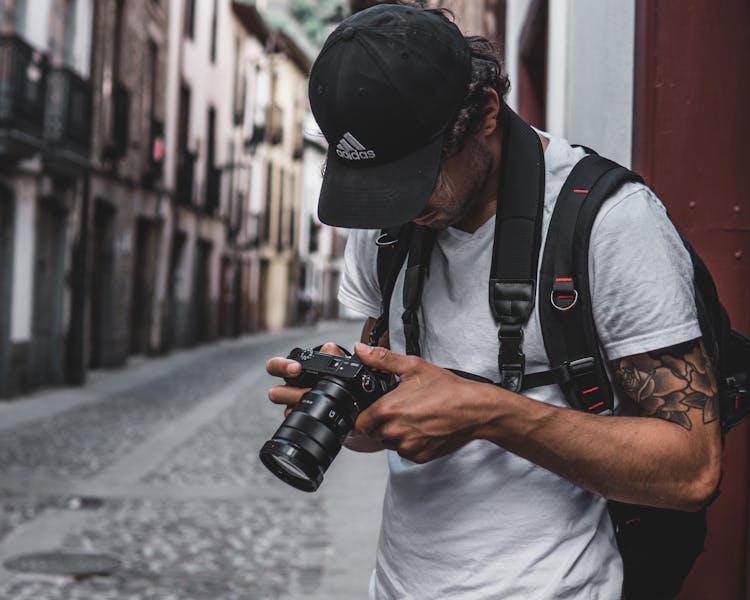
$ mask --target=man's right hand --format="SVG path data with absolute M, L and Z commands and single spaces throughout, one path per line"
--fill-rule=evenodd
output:
M 272 387 L 269 391 L 269 398 L 273 403 L 286 406 L 284 414 L 286 417 L 300 401 L 302 397 L 310 388 L 299 388 L 285 384 Z M 271 375 L 285 379 L 297 377 L 301 374 L 301 365 L 296 361 L 287 358 L 275 357 L 269 360 L 266 364 L 266 371 Z M 343 355 L 343 351 L 334 343 L 330 342 L 325 344 L 321 347 L 320 352 L 333 355 Z

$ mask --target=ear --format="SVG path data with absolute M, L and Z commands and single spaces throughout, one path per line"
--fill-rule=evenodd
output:
M 492 88 L 487 91 L 484 109 L 484 118 L 480 132 L 485 135 L 490 135 L 496 132 L 498 128 L 498 121 L 497 121 L 500 109 L 500 100 L 497 91 Z

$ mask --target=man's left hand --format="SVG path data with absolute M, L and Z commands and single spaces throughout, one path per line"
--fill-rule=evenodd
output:
M 483 416 L 487 411 L 482 409 L 483 392 L 482 387 L 488 385 L 467 380 L 417 357 L 400 355 L 381 347 L 369 347 L 362 343 L 355 345 L 355 353 L 362 362 L 369 367 L 397 375 L 400 380 L 398 387 L 375 402 L 358 417 L 355 427 L 359 431 L 382 443 L 385 447 L 397 451 L 400 456 L 420 464 L 448 454 L 477 438 L 477 430 L 483 423 Z

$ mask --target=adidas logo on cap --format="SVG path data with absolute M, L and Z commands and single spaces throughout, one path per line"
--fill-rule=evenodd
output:
M 366 149 L 351 133 L 347 132 L 343 136 L 337 145 L 336 152 L 340 157 L 350 160 L 361 160 L 374 159 L 376 155 L 374 151 Z

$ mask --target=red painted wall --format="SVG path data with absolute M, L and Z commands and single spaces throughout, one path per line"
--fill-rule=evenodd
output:
M 636 0 L 636 74 L 633 153 L 633 164 L 662 199 L 682 234 L 694 245 L 713 273 L 721 298 L 730 313 L 734 327 L 750 334 L 750 169 L 747 164 L 750 141 L 750 2 L 746 0 L 658 0 Z M 700 558 L 679 596 L 680 600 L 745 600 L 750 594 L 749 542 L 750 424 L 746 423 L 728 433 L 724 456 L 724 477 L 720 499 L 709 509 L 709 533 L 706 551 Z

